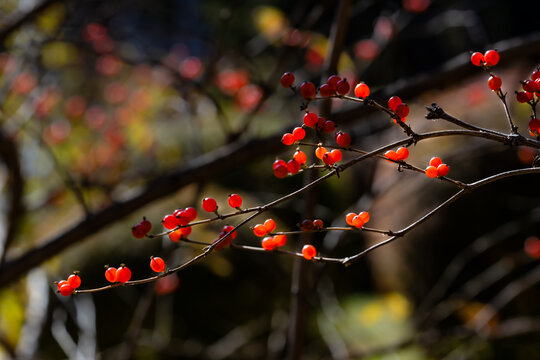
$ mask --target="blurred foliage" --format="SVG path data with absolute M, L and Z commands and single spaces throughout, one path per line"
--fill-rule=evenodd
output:
M 300 122 L 300 100 L 278 86 L 282 71 L 294 71 L 298 82 L 323 78 L 337 5 L 336 1 L 125 1 L 117 0 L 47 1 L 50 5 L 19 25 L 0 45 L 0 127 L 16 142 L 25 180 L 23 225 L 7 252 L 8 259 L 40 244 L 84 219 L 87 212 L 97 212 L 144 190 L 149 181 L 181 168 L 230 144 L 273 136 Z M 30 358 L 54 359 L 72 356 L 68 341 L 53 330 L 60 323 L 83 356 L 117 359 L 126 352 L 134 358 L 284 358 L 286 351 L 293 260 L 286 256 L 225 250 L 154 284 L 119 288 L 87 296 L 59 297 L 53 283 L 75 269 L 81 271 L 84 288 L 104 286 L 102 265 L 130 264 L 135 279 L 150 276 L 147 257 L 160 254 L 171 264 L 181 264 L 199 253 L 200 247 L 157 239 L 134 239 L 129 229 L 144 216 L 152 220 L 156 233 L 163 215 L 179 207 L 198 206 L 200 197 L 213 196 L 223 205 L 231 192 L 243 195 L 245 207 L 260 206 L 302 186 L 301 176 L 279 180 L 272 176 L 271 165 L 275 157 L 290 158 L 292 149 L 282 148 L 283 153 L 256 159 L 219 176 L 185 187 L 167 199 L 156 201 L 44 263 L 50 285 L 44 322 L 34 326 L 35 343 Z M 460 287 L 492 263 L 506 258 L 509 264 L 503 275 L 512 280 L 534 267 L 521 257 L 524 238 L 538 234 L 538 219 L 522 225 L 467 266 L 445 293 L 459 304 L 451 316 L 426 324 L 418 319 L 436 307 L 416 311 L 455 255 L 482 236 L 537 212 L 536 177 L 514 180 L 471 195 L 399 242 L 382 249 L 350 268 L 326 264 L 309 264 L 309 311 L 304 358 L 430 359 L 435 358 L 539 358 L 535 331 L 514 339 L 483 338 L 470 326 L 475 314 L 505 285 L 500 282 L 471 298 L 461 297 Z M 366 80 L 374 91 L 408 78 L 434 71 L 449 59 L 472 50 L 485 50 L 491 43 L 539 31 L 535 4 L 494 1 L 353 1 L 344 47 L 337 70 L 352 83 Z M 343 225 L 343 214 L 361 208 L 370 209 L 375 227 L 396 229 L 407 224 L 447 197 L 450 191 L 413 174 L 396 172 L 394 166 L 371 160 L 320 185 L 315 213 L 328 224 Z M 424 165 L 435 151 L 449 161 L 454 178 L 470 182 L 500 171 L 530 165 L 536 153 L 499 147 L 476 140 L 447 138 L 419 144 L 410 155 L 413 162 Z M 412 109 L 408 122 L 418 131 L 442 127 L 423 120 L 423 105 L 436 101 L 451 114 L 487 128 L 506 129 L 501 107 L 480 77 L 443 84 L 416 99 L 407 99 Z M 30 276 L 0 291 L 0 359 L 9 358 L 34 317 L 23 283 L 31 284 Z M 360 148 L 370 149 L 401 137 L 401 132 L 383 115 L 369 115 L 338 126 L 349 131 Z M 350 256 L 377 239 L 350 234 L 316 234 L 315 240 L 326 255 Z M 538 287 L 532 287 L 490 325 L 496 329 L 502 317 L 537 317 Z M 290 201 L 268 213 L 282 229 L 296 229 L 303 211 L 302 201 Z M 8 0 L 0 2 L 0 32 L 32 9 L 36 1 Z M 539 59 L 522 58 L 520 63 L 500 65 L 504 81 L 516 88 Z M 190 238 L 209 243 L 216 239 L 221 224 L 195 228 Z M 0 209 L 8 211 L 8 172 L 0 167 Z M 519 126 L 524 128 L 529 117 L 526 105 L 510 107 Z M 239 231 L 238 244 L 258 245 L 247 226 Z M 85 321 L 95 325 L 94 346 L 82 347 L 92 331 L 84 328 Z M 334 112 L 353 107 L 334 100 Z M 291 238 L 286 248 L 296 250 L 298 240 Z M 5 216 L 0 222 L 0 236 L 7 226 Z M 444 332 L 457 327 L 467 335 Z M 323 108 L 312 103 L 311 112 Z

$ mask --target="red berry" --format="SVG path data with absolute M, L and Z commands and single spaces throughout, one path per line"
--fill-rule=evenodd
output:
M 222 230 L 223 236 L 220 236 L 220 238 L 227 234 L 228 233 L 234 230 L 234 226 L 230 225 L 225 225 Z M 231 240 L 236 238 L 237 234 L 237 233 L 235 230 L 229 237 Z
M 57 290 L 60 290 L 60 287 L 67 284 L 68 286 L 69 284 L 67 280 L 61 280 L 57 282 Z
M 346 223 L 351 226 L 353 226 L 353 218 L 357 216 L 357 214 L 355 213 L 348 213 L 346 216 Z
M 355 95 L 359 98 L 365 99 L 370 94 L 370 90 L 367 84 L 363 83 L 360 83 L 356 85 L 355 90 Z
M 319 130 L 324 130 L 324 124 L 326 121 L 326 119 L 322 117 L 318 117 L 317 124 L 318 125 L 316 125 Z
M 396 150 L 397 160 L 401 161 L 407 159 L 409 155 L 409 150 L 405 147 L 400 147 Z
M 437 167 L 430 165 L 425 170 L 426 175 L 431 178 L 437 177 Z
M 288 174 L 288 169 L 286 165 L 284 165 L 280 164 L 274 168 L 274 175 L 278 178 L 285 178 Z
M 313 223 L 314 229 L 319 230 L 323 228 L 324 226 L 324 224 L 322 220 L 320 219 L 317 219 L 313 220 Z
M 147 233 L 151 230 L 152 226 L 151 222 L 147 220 L 147 219 L 143 217 L 143 220 L 137 225 L 141 228 L 139 229 L 146 234 Z
M 281 140 L 284 145 L 291 145 L 294 143 L 295 139 L 293 134 L 289 133 L 285 133 L 282 137 L 282 140 Z
M 307 100 L 309 100 L 313 99 L 316 95 L 316 89 L 314 84 L 308 81 L 301 83 L 300 90 L 300 92 L 303 98 Z
M 277 246 L 274 237 L 265 237 L 261 242 L 261 246 L 266 250 L 274 250 Z
M 341 77 L 340 77 L 336 75 L 333 75 L 329 77 L 327 83 L 334 92 L 336 91 L 336 87 L 338 82 L 341 80 Z
M 535 81 L 540 78 L 540 70 L 538 70 L 534 71 L 531 75 L 531 80 Z
M 441 164 L 437 166 L 437 176 L 439 177 L 446 176 L 449 172 L 449 167 L 445 164 Z
M 227 233 L 222 231 L 218 236 L 218 239 L 217 239 L 213 242 L 214 244 L 218 242 L 219 242 L 215 247 L 216 250 L 220 250 L 231 245 L 232 243 L 232 238 L 234 235 L 235 234 L 231 234 L 230 236 L 223 240 L 220 239 L 223 239 L 227 234 Z
M 206 197 L 208 198 L 203 199 L 202 204 L 203 209 L 207 212 L 215 212 L 217 209 L 218 208 L 216 200 L 210 197 Z
M 442 160 L 438 157 L 432 157 L 429 162 L 429 165 L 431 166 L 438 167 L 441 163 L 442 165 Z
M 536 88 L 535 81 L 529 80 L 526 80 L 522 81 L 522 86 L 524 90 L 531 93 L 537 91 L 538 89 Z
M 471 61 L 473 65 L 477 66 L 481 66 L 484 60 L 484 56 L 479 52 L 474 52 L 471 56 Z
M 159 257 L 151 257 L 150 264 L 151 269 L 155 272 L 163 272 L 165 269 L 165 263 L 163 259 Z
M 538 118 L 532 117 L 531 118 L 528 123 L 529 129 L 537 137 L 540 130 L 540 121 Z
M 396 111 L 395 109 L 396 115 L 400 118 L 405 118 L 409 113 L 409 108 L 407 104 L 405 103 L 401 103 L 396 106 Z
M 277 247 L 285 246 L 287 239 L 286 235 L 282 234 L 281 234 L 274 236 L 274 242 Z
M 323 130 L 328 133 L 333 133 L 335 130 L 336 126 L 334 122 L 330 120 L 328 120 L 324 122 L 323 126 Z
M 402 101 L 398 96 L 392 96 L 388 101 L 388 106 L 392 111 L 396 111 L 396 107 L 403 102 Z
M 108 267 L 105 272 L 105 276 L 108 281 L 112 283 L 116 282 L 117 280 L 117 269 L 114 267 Z
M 342 79 L 336 83 L 336 92 L 341 95 L 343 95 L 343 96 L 348 94 L 350 90 L 350 86 L 346 79 Z
M 394 161 L 398 161 L 398 157 L 397 153 L 393 150 L 388 150 L 390 151 L 386 151 L 384 155 L 386 158 Z
M 305 135 L 305 130 L 301 127 L 296 127 L 293 131 L 292 133 L 294 140 L 299 141 L 303 139 L 304 139 Z
M 192 227 L 190 226 L 186 226 L 188 227 L 184 227 L 177 230 L 180 231 L 181 235 L 183 238 L 187 238 L 191 233 L 192 231 Z
M 287 162 L 287 170 L 292 174 L 297 174 L 300 170 L 301 166 L 298 162 L 293 159 Z
M 313 259 L 316 255 L 317 252 L 314 246 L 312 245 L 304 245 L 304 246 L 302 249 L 302 253 L 303 257 L 307 260 L 309 260 Z
M 317 158 L 322 160 L 324 156 L 327 152 L 327 149 L 321 146 L 318 146 L 315 151 L 315 154 Z
M 335 137 L 336 143 L 340 146 L 344 148 L 346 148 L 350 147 L 351 143 L 351 138 L 349 134 L 347 133 L 342 132 L 338 132 Z
M 496 91 L 501 88 L 502 82 L 502 81 L 498 76 L 492 75 L 488 80 L 488 86 L 491 90 Z
M 357 228 L 359 228 L 359 229 L 363 227 L 365 223 L 362 218 L 358 215 L 354 217 L 353 217 L 352 221 L 352 225 Z
M 184 210 L 180 209 L 178 209 L 174 211 L 173 215 L 175 216 L 177 225 L 184 226 L 186 225 L 192 220 L 190 215 Z
M 358 214 L 358 217 L 365 223 L 369 222 L 370 218 L 369 212 L 363 211 Z
M 329 97 L 335 94 L 335 90 L 333 90 L 331 86 L 327 84 L 324 84 L 320 86 L 319 90 L 319 94 L 323 97 Z
M 258 237 L 262 237 L 267 234 L 267 231 L 265 225 L 261 224 L 258 224 L 254 226 L 253 230 L 254 234 Z
M 80 277 L 76 274 L 72 274 L 68 277 L 67 282 L 68 282 L 72 289 L 76 289 L 81 285 L 81 281 Z
M 273 168 L 274 170 L 280 165 L 286 166 L 286 162 L 284 160 L 280 159 L 276 159 L 273 164 Z
M 165 216 L 162 221 L 163 226 L 167 229 L 173 229 L 177 227 L 177 220 L 176 216 L 172 215 L 173 214 L 169 214 Z
M 293 156 L 293 159 L 301 165 L 307 162 L 307 157 L 305 153 L 299 150 L 295 152 Z
M 332 163 L 335 163 L 341 161 L 342 157 L 342 153 L 341 152 L 339 149 L 334 149 L 328 153 L 330 156 L 332 160 Z
M 294 74 L 290 73 L 291 72 L 287 72 L 283 74 L 280 80 L 281 85 L 286 88 L 288 88 L 292 86 L 294 84 L 295 78 Z
M 230 194 L 228 198 L 228 202 L 231 207 L 236 208 L 240 208 L 240 207 L 242 204 L 242 198 L 240 195 L 236 194 Z
M 196 219 L 197 215 L 197 210 L 195 208 L 191 207 L 188 207 L 184 209 L 186 215 L 189 217 L 190 221 L 192 221 Z
M 497 51 L 493 50 L 489 50 L 485 52 L 484 56 L 484 60 L 488 66 L 492 66 L 496 65 L 499 61 L 499 55 Z
M 116 274 L 116 281 L 120 282 L 125 283 L 130 280 L 131 276 L 131 272 L 129 268 L 124 265 L 122 265 L 117 269 Z
M 73 292 L 73 288 L 68 284 L 63 284 L 63 285 L 58 288 L 60 289 L 58 289 L 62 296 L 68 296 L 72 294 Z
M 524 249 L 527 254 L 528 255 L 532 258 L 536 259 L 540 259 L 540 240 L 539 238 L 535 236 L 531 236 L 526 239 L 524 245 Z
M 533 93 L 524 91 L 521 91 L 516 93 L 516 97 L 517 101 L 521 103 L 525 103 L 533 99 Z
M 182 233 L 183 228 L 176 230 L 172 232 L 168 235 L 171 241 L 176 242 L 177 242 L 182 238 L 183 232 Z
M 276 226 L 276 224 L 274 220 L 272 219 L 268 219 L 264 222 L 264 226 L 266 233 L 270 233 L 275 230 Z
M 304 219 L 300 224 L 301 229 L 304 231 L 309 231 L 313 229 L 314 225 L 312 221 L 308 219 Z
M 308 112 L 304 115 L 303 120 L 304 124 L 309 127 L 313 127 L 317 124 L 318 120 L 318 116 L 314 113 Z
M 137 226 L 133 226 L 131 230 L 132 231 L 132 235 L 136 238 L 144 238 L 146 234 L 141 230 L 139 226 L 135 225 Z

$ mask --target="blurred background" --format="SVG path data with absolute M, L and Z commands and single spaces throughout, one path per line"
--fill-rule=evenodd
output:
M 352 82 L 365 81 L 371 88 L 372 98 L 384 104 L 391 95 L 398 95 L 412 108 L 406 122 L 417 132 L 457 128 L 447 122 L 425 120 L 425 106 L 435 102 L 450 114 L 476 125 L 505 132 L 509 131 L 502 104 L 486 85 L 488 75 L 469 62 L 470 52 L 498 48 L 502 60 L 492 71 L 502 78 L 513 120 L 526 137 L 531 106 L 515 102 L 514 92 L 540 63 L 540 31 L 537 2 L 422 0 L 351 1 L 240 1 L 4 0 L 0 2 L 0 272 L 0 359 L 263 359 L 539 359 L 540 249 L 538 175 L 529 175 L 497 182 L 470 193 L 400 240 L 376 250 L 350 266 L 300 261 L 285 255 L 226 249 L 155 283 L 67 297 L 57 294 L 54 282 L 80 270 L 84 290 L 106 285 L 103 266 L 128 264 L 135 280 L 150 276 L 149 256 L 162 256 L 172 268 L 200 254 L 201 246 L 159 238 L 134 239 L 130 228 L 145 216 L 153 223 L 153 232 L 161 232 L 161 218 L 175 209 L 194 205 L 205 219 L 199 200 L 212 195 L 225 212 L 228 193 L 242 194 L 245 208 L 266 204 L 303 186 L 309 175 L 275 178 L 271 166 L 276 157 L 289 160 L 295 149 L 281 144 L 281 134 L 302 123 L 301 98 L 278 84 L 283 71 L 294 72 L 297 84 L 310 79 L 319 87 L 334 72 Z M 411 172 L 399 172 L 392 163 L 372 158 L 323 183 L 308 194 L 282 204 L 240 229 L 235 243 L 259 247 L 260 242 L 248 228 L 271 216 L 282 230 L 295 230 L 307 214 L 341 227 L 347 212 L 370 211 L 372 228 L 399 230 L 425 214 L 457 191 L 454 186 Z M 450 178 L 470 183 L 506 170 L 531 166 L 538 151 L 467 137 L 446 137 L 424 141 L 410 148 L 410 163 L 423 168 L 432 156 L 440 156 L 450 167 Z M 391 119 L 364 106 L 335 99 L 330 102 L 309 104 L 310 111 L 324 114 L 353 136 L 353 147 L 368 151 L 406 137 Z M 316 233 L 310 240 L 324 256 L 346 257 L 386 238 L 378 234 L 351 232 Z M 238 225 L 240 218 L 193 228 L 190 239 L 210 243 L 216 239 L 224 224 Z M 305 239 L 289 235 L 287 249 L 296 251 Z

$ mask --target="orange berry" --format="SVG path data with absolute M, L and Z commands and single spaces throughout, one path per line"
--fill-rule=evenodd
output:
M 351 226 L 355 226 L 353 224 L 353 218 L 357 216 L 357 214 L 355 213 L 348 213 L 346 216 L 346 223 Z
M 398 160 L 398 156 L 396 152 L 397 151 L 392 150 L 388 150 L 390 151 L 385 152 L 384 156 L 388 159 L 396 161 Z
M 364 211 L 363 211 L 359 213 L 358 216 L 364 223 L 366 223 L 370 220 L 370 216 L 368 212 Z
M 168 235 L 171 241 L 176 242 L 178 242 L 182 236 L 182 229 L 179 229 L 172 232 Z
M 274 250 L 277 246 L 274 237 L 265 237 L 261 242 L 261 246 L 266 250 Z
M 301 165 L 307 162 L 307 157 L 305 153 L 299 150 L 294 153 L 293 159 Z
M 108 281 L 112 283 L 116 282 L 117 280 L 117 269 L 113 267 L 108 267 L 105 272 L 105 276 Z
M 359 215 L 357 215 L 352 219 L 352 223 L 354 227 L 358 228 L 362 228 L 363 227 L 365 223 Z
M 436 167 L 440 165 L 441 163 L 442 165 L 442 160 L 438 157 L 432 157 L 430 160 L 429 165 L 432 166 Z
M 322 160 L 324 156 L 327 152 L 327 149 L 321 146 L 318 146 L 316 149 L 315 154 L 317 158 Z
M 264 226 L 266 233 L 269 233 L 275 230 L 276 226 L 276 224 L 274 220 L 272 219 L 268 219 L 264 222 Z
M 426 175 L 431 178 L 433 178 L 437 177 L 437 168 L 435 166 L 431 165 L 425 169 L 425 171 Z
M 287 239 L 286 235 L 282 234 L 274 236 L 274 242 L 278 248 L 279 247 L 284 246 L 286 243 Z
M 267 231 L 265 227 L 265 225 L 261 224 L 257 224 L 253 229 L 254 234 L 259 237 L 264 237 L 262 236 L 266 235 Z
M 446 176 L 449 172 L 449 167 L 445 164 L 440 164 L 437 168 L 437 176 L 439 177 Z
M 116 274 L 116 280 L 119 282 L 125 283 L 130 280 L 131 276 L 131 272 L 129 268 L 123 265 L 122 265 L 117 269 Z
M 165 263 L 163 259 L 159 257 L 154 257 L 152 256 L 150 261 L 150 265 L 151 269 L 155 272 L 163 272 L 165 269 Z
M 365 99 L 370 94 L 370 90 L 368 86 L 364 83 L 360 83 L 358 84 L 357 84 L 354 91 L 355 91 L 355 95 L 359 98 Z
M 338 149 L 333 149 L 333 150 L 329 152 L 332 159 L 333 163 L 338 162 L 342 160 L 342 154 L 340 150 Z
M 397 156 L 397 160 L 399 160 L 399 161 L 407 159 L 409 155 L 409 150 L 405 147 L 399 147 L 396 151 Z
M 67 281 L 73 290 L 77 288 L 81 285 L 81 281 L 80 277 L 76 274 L 72 274 L 68 277 Z
M 316 255 L 317 252 L 315 247 L 312 245 L 304 245 L 304 246 L 302 249 L 302 253 L 303 257 L 307 260 L 309 260 L 313 259 Z

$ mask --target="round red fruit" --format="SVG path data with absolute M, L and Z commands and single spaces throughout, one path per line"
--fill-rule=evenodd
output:
M 159 257 L 151 257 L 150 264 L 151 269 L 155 272 L 157 272 L 159 273 L 164 271 L 165 269 L 165 263 L 163 259 Z
M 335 130 L 336 126 L 334 122 L 330 120 L 326 120 L 323 125 L 323 130 L 327 133 L 333 133 Z
M 314 227 L 313 221 L 312 221 L 308 219 L 304 219 L 300 224 L 301 229 L 304 231 L 309 231 L 313 229 Z
M 426 175 L 431 178 L 433 178 L 437 177 L 437 167 L 430 165 L 425 170 Z
M 385 152 L 384 156 L 388 159 L 395 161 L 398 161 L 398 156 L 395 150 L 389 150 Z
M 355 213 L 349 213 L 347 214 L 345 219 L 347 224 L 351 226 L 355 226 L 353 224 L 353 219 L 358 215 Z
M 327 83 L 334 92 L 336 91 L 336 88 L 337 84 L 341 79 L 342 78 L 336 75 L 331 75 L 328 79 Z
M 274 237 L 274 242 L 277 247 L 280 247 L 285 245 L 287 241 L 287 238 L 285 234 L 280 234 L 275 236 Z
M 429 162 L 429 165 L 431 166 L 438 167 L 441 163 L 442 165 L 442 160 L 438 157 L 432 157 Z
M 446 176 L 449 172 L 449 167 L 445 164 L 439 164 L 441 165 L 437 166 L 437 176 L 440 177 Z
M 502 82 L 502 81 L 498 76 L 492 75 L 488 80 L 488 86 L 491 90 L 496 91 L 501 88 Z
M 162 223 L 165 228 L 170 230 L 176 228 L 178 224 L 177 225 L 177 220 L 176 216 L 172 215 L 173 214 L 168 214 L 163 218 Z
M 68 296 L 72 294 L 73 292 L 73 288 L 68 284 L 63 284 L 63 285 L 59 287 L 59 291 L 61 295 L 66 296 Z
M 146 234 L 151 230 L 152 226 L 151 222 L 147 220 L 147 219 L 143 217 L 143 220 L 138 224 L 140 228 L 140 230 Z
M 484 56 L 479 52 L 474 52 L 471 56 L 471 60 L 472 64 L 476 66 L 480 66 L 483 64 L 484 60 Z
M 210 197 L 208 197 L 203 199 L 202 204 L 203 209 L 207 212 L 215 212 L 217 209 L 217 204 L 216 200 Z
M 336 83 L 336 92 L 341 95 L 343 96 L 348 94 L 350 90 L 350 86 L 346 79 L 342 79 Z
M 125 283 L 130 280 L 131 276 L 131 272 L 129 268 L 124 265 L 122 265 L 117 269 L 116 274 L 116 281 L 123 283 Z
M 303 139 L 304 139 L 305 135 L 305 130 L 301 127 L 297 127 L 293 130 L 292 134 L 295 141 L 299 141 Z
M 396 106 L 396 111 L 395 109 L 396 115 L 400 118 L 405 118 L 409 113 L 409 108 L 407 104 L 405 103 L 401 103 Z
M 396 150 L 397 160 L 401 161 L 407 159 L 409 155 L 409 150 L 405 147 L 400 147 Z
M 285 165 L 280 164 L 274 168 L 274 175 L 278 178 L 285 178 L 288 174 L 288 169 L 285 162 Z
M 333 96 L 335 91 L 333 90 L 331 86 L 327 84 L 324 84 L 320 86 L 319 90 L 319 94 L 323 97 L 328 97 Z
M 312 128 L 316 125 L 318 121 L 318 116 L 314 113 L 308 112 L 304 115 L 303 120 L 304 124 L 309 127 L 313 127 Z
M 190 221 L 192 221 L 196 219 L 197 215 L 197 210 L 193 207 L 188 207 L 184 209 L 186 215 L 189 217 Z
M 334 163 L 338 162 L 342 160 L 342 154 L 340 150 L 338 149 L 334 149 L 328 153 L 331 157 L 333 162 Z
M 301 165 L 307 162 L 307 157 L 305 153 L 299 150 L 295 152 L 293 156 L 293 159 Z
M 228 233 L 234 230 L 234 226 L 230 225 L 225 225 L 222 230 L 223 236 L 220 236 L 220 238 L 227 234 Z M 237 234 L 237 233 L 235 230 L 229 237 L 231 240 L 236 238 Z
M 265 225 L 262 224 L 258 224 L 254 226 L 253 230 L 254 234 L 258 237 L 262 237 L 266 235 L 267 233 L 267 231 Z
M 499 57 L 500 59 L 498 52 L 494 50 L 489 50 L 487 51 L 486 51 L 483 57 L 484 57 L 485 64 L 489 66 L 493 66 L 496 65 L 499 61 Z
M 402 100 L 397 96 L 392 96 L 388 101 L 388 106 L 392 111 L 396 111 L 397 106 L 402 103 Z
M 324 224 L 322 220 L 320 219 L 317 219 L 313 220 L 313 223 L 314 229 L 319 230 L 323 228 L 324 226 Z
M 528 125 L 529 126 L 529 130 L 534 133 L 538 133 L 540 130 L 540 121 L 539 119 L 535 117 L 531 117 L 531 118 Z
M 300 92 L 303 98 L 307 100 L 310 100 L 316 97 L 316 89 L 314 84 L 308 81 L 301 83 L 300 90 Z
M 517 101 L 521 103 L 525 103 L 533 99 L 533 93 L 524 91 L 521 91 L 516 93 L 516 97 Z
M 364 99 L 369 96 L 370 92 L 369 86 L 367 84 L 363 83 L 360 83 L 356 85 L 355 89 L 355 93 L 356 97 L 363 99 Z
M 293 159 L 287 162 L 287 170 L 292 174 L 297 174 L 300 170 L 301 166 L 298 162 Z
M 76 274 L 72 274 L 68 277 L 67 282 L 68 282 L 72 289 L 76 289 L 81 285 L 81 281 L 80 277 Z
M 312 259 L 316 256 L 317 252 L 315 247 L 312 245 L 304 245 L 304 246 L 302 249 L 302 253 L 303 257 L 307 260 L 311 260 Z
M 282 136 L 282 140 L 281 140 L 283 144 L 288 146 L 293 144 L 295 140 L 294 135 L 290 133 L 286 133 Z
M 242 204 L 242 198 L 240 195 L 236 194 L 230 194 L 228 198 L 228 202 L 231 207 L 236 208 L 240 208 L 240 207 Z
M 272 219 L 268 219 L 263 223 L 266 233 L 270 233 L 275 230 L 276 226 L 276 224 L 274 220 Z
M 294 84 L 295 78 L 294 74 L 291 73 L 291 72 L 287 72 L 283 74 L 280 80 L 280 82 L 283 87 L 288 88 L 292 86 Z
M 261 246 L 266 250 L 270 250 L 268 251 L 274 250 L 277 246 L 274 237 L 265 237 L 261 242 Z
M 113 283 L 117 281 L 117 269 L 114 267 L 107 267 L 105 274 L 106 279 L 110 282 Z
M 335 137 L 336 143 L 340 146 L 344 148 L 346 148 L 350 147 L 351 143 L 351 138 L 349 134 L 347 133 L 342 132 L 338 132 Z

